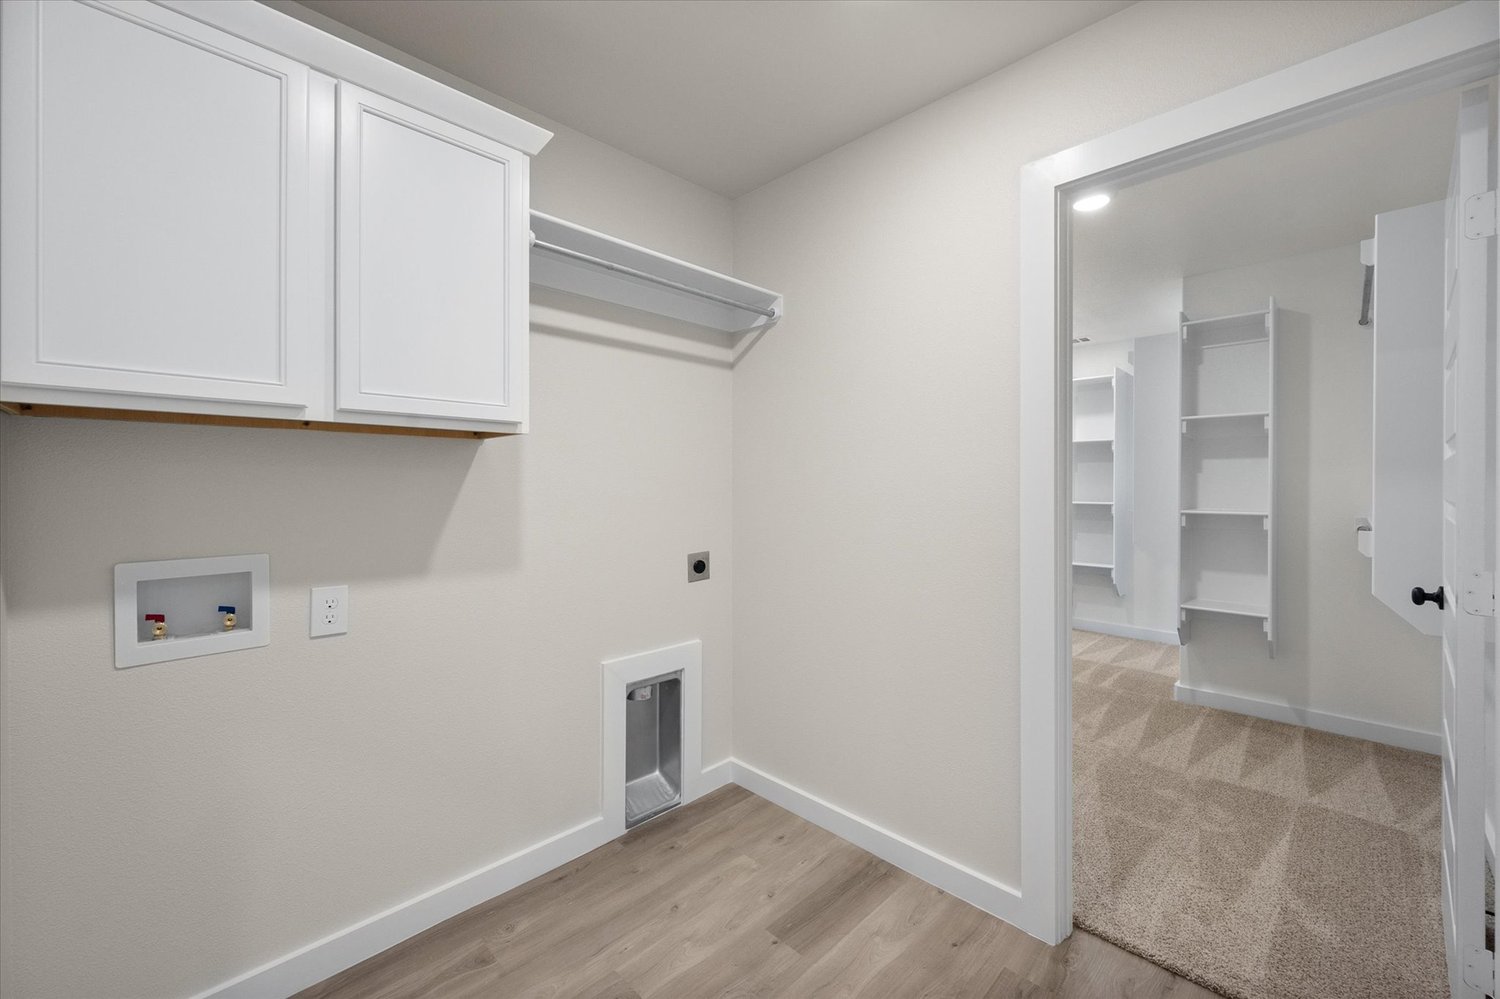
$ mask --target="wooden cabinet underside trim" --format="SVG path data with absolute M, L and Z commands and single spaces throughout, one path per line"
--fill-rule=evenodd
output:
M 20 416 L 67 418 L 271 429 L 306 430 L 384 435 L 469 439 L 485 439 L 514 436 L 508 433 L 400 426 L 393 426 L 215 415 L 8 402 L 0 401 L 0 412 Z

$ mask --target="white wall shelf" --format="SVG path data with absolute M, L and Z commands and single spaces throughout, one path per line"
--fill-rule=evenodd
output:
M 1266 411 L 1254 411 L 1254 412 L 1220 413 L 1182 416 L 1183 423 L 1190 423 L 1202 421 L 1227 421 L 1264 419 L 1271 415 Z
M 1076 562 L 1092 565 L 1116 565 L 1115 526 L 1111 507 L 1083 506 L 1075 508 L 1073 518 L 1073 557 Z
M 1238 419 L 1268 414 L 1270 410 L 1270 336 L 1267 312 L 1263 311 L 1200 321 L 1184 321 L 1182 328 L 1182 417 L 1185 421 L 1196 419 Z
M 1073 383 L 1073 438 L 1077 441 L 1108 441 L 1116 438 L 1115 407 L 1115 375 L 1075 379 Z
M 1266 310 L 1200 320 L 1183 320 L 1181 329 L 1180 542 L 1180 579 L 1179 638 L 1186 643 L 1192 613 L 1208 613 L 1260 619 L 1271 657 L 1275 650 L 1275 299 Z
M 1269 481 L 1270 439 L 1265 428 L 1220 424 L 1198 424 L 1181 437 L 1181 510 L 1237 510 L 1252 509 L 1270 511 Z
M 116 669 L 269 645 L 269 557 L 263 554 L 182 559 L 116 564 L 114 572 L 114 632 Z M 166 634 L 159 638 L 153 636 L 153 626 L 163 624 Z M 226 627 L 226 613 L 234 614 L 233 627 Z
M 1261 322 L 1267 314 L 1264 309 L 1249 312 L 1195 320 L 1183 318 L 1181 325 L 1185 335 L 1192 335 L 1221 332 L 1227 330 L 1242 330 Z
M 1072 520 L 1073 568 L 1109 572 L 1116 592 L 1123 596 L 1128 592 L 1132 561 L 1133 407 L 1133 374 L 1118 367 L 1112 374 L 1078 378 L 1073 381 L 1073 515 Z
M 783 300 L 780 294 L 537 211 L 531 212 L 531 283 L 689 322 L 724 332 L 743 332 L 771 325 L 783 315 Z
M 1263 620 L 1269 618 L 1268 605 L 1221 600 L 1195 598 L 1182 603 L 1183 610 L 1194 610 L 1238 616 L 1257 618 Z

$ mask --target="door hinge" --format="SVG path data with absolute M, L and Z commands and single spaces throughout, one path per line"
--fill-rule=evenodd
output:
M 1463 972 L 1463 978 L 1466 984 L 1488 996 L 1494 995 L 1495 989 L 1495 967 L 1494 954 L 1490 949 L 1476 947 L 1468 950 L 1465 956 Z
M 1470 616 L 1495 617 L 1495 584 L 1493 572 L 1473 572 L 1463 584 L 1460 602 L 1461 608 Z
M 1496 191 L 1491 190 L 1468 198 L 1464 204 L 1464 230 L 1466 238 L 1477 239 L 1493 237 L 1497 231 L 1497 202 Z

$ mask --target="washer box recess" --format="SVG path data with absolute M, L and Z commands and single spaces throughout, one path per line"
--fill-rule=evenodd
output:
M 116 564 L 114 571 L 114 610 L 115 668 L 123 668 L 269 645 L 270 638 L 269 587 L 269 555 L 256 554 Z M 153 637 L 154 621 L 146 615 L 163 618 L 165 637 Z M 224 608 L 233 607 L 233 627 L 227 629 Z

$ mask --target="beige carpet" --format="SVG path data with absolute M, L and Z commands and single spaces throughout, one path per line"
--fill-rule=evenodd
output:
M 1074 632 L 1075 924 L 1178 973 L 1235 999 L 1422 999 L 1447 995 L 1439 906 L 1440 758 L 1174 701 L 1171 693 L 1177 672 L 1176 647 Z

